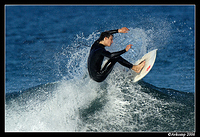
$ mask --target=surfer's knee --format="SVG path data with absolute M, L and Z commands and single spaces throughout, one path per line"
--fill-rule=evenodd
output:
M 94 78 L 94 76 L 92 79 L 97 82 L 102 82 L 107 78 L 102 76 L 100 78 L 99 76 L 97 77 Z

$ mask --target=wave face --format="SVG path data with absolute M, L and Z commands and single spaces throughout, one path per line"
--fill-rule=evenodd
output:
M 124 132 L 133 131 L 194 131 L 194 93 L 186 93 L 169 89 L 158 88 L 143 81 L 134 84 L 130 79 L 125 78 L 122 76 L 116 76 L 118 82 L 108 80 L 100 84 L 93 81 L 87 77 L 84 79 L 72 79 L 70 80 L 42 85 L 17 93 L 11 93 L 6 95 L 6 131 L 93 131 L 97 132 L 101 131 L 105 132 L 116 131 Z
M 133 72 L 116 63 L 116 65 L 111 73 L 104 82 L 98 83 L 90 79 L 87 69 L 87 58 L 89 53 L 90 47 L 82 45 L 91 45 L 100 33 L 97 32 L 90 35 L 86 38 L 83 36 L 78 36 L 73 45 L 62 50 L 55 55 L 55 63 L 57 66 L 58 74 L 63 80 L 33 87 L 23 91 L 6 94 L 6 111 L 5 130 L 8 131 L 98 131 L 104 131 L 108 132 L 117 131 L 123 132 L 134 131 L 194 131 L 194 93 L 189 93 L 178 91 L 172 89 L 160 88 L 154 86 L 146 82 L 142 81 L 134 84 L 131 78 Z M 134 62 L 130 54 L 134 55 L 135 59 L 139 58 L 147 52 L 146 48 L 148 39 L 145 34 L 144 30 L 137 28 L 130 28 L 129 39 L 127 42 L 127 35 L 117 34 L 114 39 L 115 43 L 110 50 L 120 49 L 122 45 L 132 42 L 137 43 L 133 50 L 123 56 L 132 63 Z M 142 36 L 141 38 L 132 38 L 131 37 Z M 137 51 L 137 55 L 133 53 Z

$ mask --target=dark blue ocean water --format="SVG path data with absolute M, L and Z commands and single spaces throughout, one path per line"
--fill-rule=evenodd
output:
M 27 130 L 31 131 L 35 130 L 50 131 L 48 130 L 75 131 L 169 131 L 184 130 L 183 125 L 189 123 L 189 127 L 185 128 L 194 131 L 194 108 L 190 106 L 190 100 L 184 109 L 176 108 L 177 102 L 172 105 L 168 106 L 170 101 L 161 95 L 161 99 L 157 99 L 157 94 L 164 92 L 170 95 L 181 92 L 181 96 L 176 98 L 182 98 L 184 94 L 188 94 L 188 98 L 194 103 L 195 82 L 195 9 L 194 5 L 168 6 L 98 6 L 68 6 L 5 6 L 5 50 L 5 93 L 17 92 L 21 91 L 32 92 L 23 98 L 32 105 L 13 107 L 8 105 L 6 110 L 6 130 Z M 154 66 L 148 75 L 143 78 L 140 83 L 132 83 L 130 78 L 127 78 L 125 68 L 117 64 L 103 85 L 96 83 L 89 79 L 87 71 L 87 58 L 90 48 L 93 43 L 99 36 L 102 31 L 121 28 L 126 27 L 130 29 L 130 32 L 126 34 L 115 34 L 113 46 L 107 50 L 114 51 L 121 50 L 129 44 L 134 44 L 132 51 L 123 55 L 127 60 L 133 63 L 149 51 L 154 49 L 158 49 L 157 56 Z M 41 95 L 38 93 L 43 91 L 49 96 L 53 89 L 52 101 L 48 101 L 43 103 L 38 103 L 38 100 L 30 99 L 33 93 L 37 98 Z M 188 123 L 188 117 L 179 123 L 176 119 L 177 114 L 181 114 L 187 110 L 190 118 Z M 110 119 L 115 117 L 117 124 L 114 119 L 105 120 L 101 119 L 108 114 Z M 148 102 L 143 110 L 141 102 Z M 19 124 L 23 121 L 27 121 L 27 125 Z M 58 121 L 52 126 L 46 126 L 56 121 Z M 179 102 L 178 106 L 182 107 L 185 105 Z M 52 110 L 54 110 L 49 116 L 47 112 Z M 35 121 L 30 119 L 36 115 Z M 147 110 L 152 112 L 148 116 Z M 49 89 L 53 84 L 55 88 Z M 129 124 L 125 125 L 127 118 Z M 163 120 L 159 126 L 158 122 L 161 120 Z M 38 112 L 42 117 L 37 117 Z M 160 116 L 161 111 L 166 109 Z M 151 120 L 154 115 L 156 119 Z M 100 87 L 104 92 L 99 91 Z M 70 97 L 70 101 L 65 100 Z M 22 102 L 20 100 L 12 102 Z M 171 108 L 173 112 L 168 112 Z M 31 110 L 24 111 L 26 108 Z M 84 103 L 83 107 L 79 105 Z M 110 109 L 111 106 L 116 109 Z M 145 126 L 144 123 L 150 123 Z M 57 118 L 51 119 L 52 116 Z M 17 120 L 12 123 L 13 119 Z M 123 128 L 119 127 L 124 124 Z M 39 107 L 32 106 L 34 104 Z
M 7 6 L 6 9 L 6 59 L 6 92 L 10 92 L 17 91 L 32 87 L 40 84 L 44 84 L 48 82 L 53 82 L 61 79 L 58 75 L 55 54 L 62 51 L 63 49 L 74 44 L 77 35 L 83 34 L 86 37 L 91 34 L 98 31 L 99 32 L 112 29 L 120 28 L 125 26 L 129 28 L 139 28 L 146 31 L 150 30 L 149 34 L 150 40 L 148 47 L 158 48 L 158 54 L 154 69 L 143 79 L 159 87 L 170 88 L 186 92 L 194 92 L 195 43 L 194 42 L 194 6 Z

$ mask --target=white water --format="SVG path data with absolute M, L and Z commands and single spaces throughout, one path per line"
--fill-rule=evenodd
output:
M 17 100 L 13 100 L 12 104 L 6 107 L 6 131 L 168 131 L 177 129 L 181 131 L 186 129 L 180 129 L 180 125 L 187 128 L 187 124 L 192 122 L 185 113 L 187 110 L 187 106 L 174 102 L 169 102 L 155 97 L 148 93 L 145 93 L 139 84 L 135 83 L 135 84 L 130 80 L 124 79 L 124 75 L 119 75 L 119 71 L 115 71 L 110 77 L 112 78 L 100 84 L 95 82 L 87 77 L 83 80 L 75 79 L 60 82 L 57 88 L 53 91 L 53 95 L 48 97 L 45 101 L 34 101 L 34 99 L 29 99 L 23 107 Z M 176 116 L 184 112 L 187 117 L 180 118 Z M 115 78 L 119 82 L 113 82 Z M 37 94 L 38 90 L 34 92 Z M 24 97 L 28 99 L 28 96 Z

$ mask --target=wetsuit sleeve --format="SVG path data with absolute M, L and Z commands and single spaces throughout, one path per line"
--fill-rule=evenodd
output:
M 111 53 L 108 51 L 104 50 L 102 51 L 102 55 L 107 57 L 110 58 L 114 58 L 119 56 L 126 52 L 125 48 L 124 50 L 123 50 L 116 52 Z
M 111 34 L 113 34 L 118 33 L 118 29 L 114 30 L 107 31 Z

